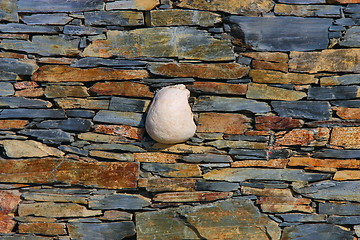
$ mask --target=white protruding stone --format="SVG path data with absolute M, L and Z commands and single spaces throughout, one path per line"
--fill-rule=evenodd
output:
M 149 109 L 145 125 L 147 131 L 151 138 L 160 143 L 172 144 L 177 143 L 184 142 L 190 138 L 195 134 L 196 128 L 193 118 L 193 115 L 188 100 L 190 93 L 183 84 L 166 87 L 157 92 Z

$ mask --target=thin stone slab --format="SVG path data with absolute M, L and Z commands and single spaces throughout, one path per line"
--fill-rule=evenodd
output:
M 317 199 L 332 200 L 351 201 L 360 202 L 360 181 L 322 181 L 324 182 L 314 183 L 307 186 L 299 187 L 294 187 L 294 191 L 299 193 L 305 196 Z
M 112 209 L 133 210 L 137 210 L 142 209 L 149 206 L 151 203 L 150 199 L 143 197 L 140 195 L 118 194 L 114 194 L 116 195 L 95 195 L 90 197 L 89 202 L 89 208 L 92 209 L 110 210 Z
M 145 152 L 145 150 L 137 146 L 129 144 L 120 144 L 111 143 L 107 144 L 92 144 L 87 147 L 86 148 L 86 149 L 91 150 L 117 150 L 125 152 L 134 152 L 132 153 L 141 152 Z
M 86 12 L 84 13 L 85 19 L 85 25 L 107 26 L 111 25 L 120 26 L 139 26 L 144 25 L 144 17 L 142 13 L 141 12 L 131 11 L 98 11 L 94 12 Z
M 47 145 L 31 140 L 22 141 L 18 140 L 4 140 L 0 142 L 3 146 L 5 153 L 9 158 L 40 157 L 54 156 L 59 157 L 63 157 L 64 153 L 55 148 L 47 146 Z M 0 172 L 0 178 L 3 172 L 4 174 L 4 170 Z
M 360 100 L 350 100 L 348 101 L 331 101 L 331 104 L 335 106 L 350 108 L 360 108 Z
M 56 33 L 60 32 L 60 28 L 56 26 L 42 26 L 30 25 L 15 23 L 10 23 L 8 24 L 1 24 L 0 27 L 0 32 L 13 33 L 27 33 L 38 34 L 42 33 L 51 34 L 58 34 Z
M 8 58 L 0 58 L 0 67 L 1 71 L 15 73 L 19 75 L 32 75 L 38 68 L 38 66 L 32 62 L 26 61 L 22 61 L 14 59 Z M 7 77 L 9 77 L 8 73 L 4 75 Z
M 130 69 L 138 67 L 145 67 L 146 63 L 144 62 L 132 60 L 120 59 L 109 59 L 90 57 L 86 57 L 88 58 L 82 58 L 71 64 L 71 67 L 85 68 L 86 67 L 99 67 L 103 66 L 107 67 L 126 68 L 130 68 Z
M 68 118 L 70 119 L 62 120 L 49 120 L 43 121 L 35 125 L 39 128 L 49 129 L 56 128 L 61 129 L 67 131 L 83 132 L 87 132 L 90 128 L 92 126 L 92 122 L 90 120 L 78 118 Z
M 334 86 L 332 87 L 310 87 L 308 91 L 308 99 L 317 100 L 334 100 L 349 99 L 353 99 L 357 97 L 358 97 L 359 86 Z
M 0 107 L 19 108 L 50 108 L 52 105 L 52 103 L 48 101 L 35 99 L 31 99 L 20 97 L 0 97 Z
M 0 80 L 4 81 L 13 80 L 20 80 L 19 76 L 18 75 L 18 74 L 12 72 L 0 71 Z
M 22 16 L 22 21 L 27 24 L 30 25 L 64 25 L 70 22 L 70 21 L 74 19 L 67 14 L 63 13 L 57 13 L 53 14 L 35 14 Z
M 18 0 L 18 11 L 21 12 L 37 13 L 38 12 L 79 12 L 84 11 L 101 10 L 104 8 L 104 4 L 103 0 L 47 0 Z
M 109 109 L 110 110 L 125 112 L 145 112 L 148 107 L 150 103 L 150 101 L 148 100 L 136 99 L 130 98 L 116 97 L 112 97 L 110 102 Z
M 73 110 L 66 110 L 66 113 L 68 117 L 83 118 L 93 118 L 95 116 L 95 112 L 91 110 L 80 110 L 77 109 Z
M 353 240 L 353 232 L 344 229 L 338 226 L 330 224 L 304 224 L 302 225 L 298 225 L 284 228 L 281 240 L 299 239 L 304 240 L 324 239 L 329 240 L 340 240 L 338 239 L 347 240 Z
M 239 185 L 238 183 L 220 182 L 210 182 L 206 181 L 206 182 L 201 181 L 197 181 L 195 185 L 195 190 L 198 191 L 208 191 L 223 192 L 227 192 L 234 191 L 238 190 L 240 186 Z
M 346 74 L 348 75 L 336 76 L 326 77 L 320 78 L 320 84 L 321 86 L 338 85 L 353 85 L 360 84 L 360 74 Z
M 329 216 L 328 221 L 330 223 L 340 225 L 356 225 L 360 224 L 360 216 Z
M 322 222 L 326 222 L 327 220 L 327 215 L 325 214 L 306 214 L 296 213 L 293 213 L 289 214 L 279 214 L 275 216 L 282 218 L 285 222 L 290 222 L 294 223 L 305 222 L 305 223 L 310 222 L 318 222 L 316 223 Z
M 0 20 L 3 20 L 11 22 L 18 22 L 19 20 L 19 18 L 17 12 L 17 2 L 12 0 L 1 0 L 0 3 Z
M 360 26 L 354 26 L 346 30 L 343 40 L 342 39 L 339 43 L 340 46 L 347 47 L 360 47 Z
M 237 31 L 241 31 L 244 35 L 245 43 L 258 51 L 308 51 L 322 49 L 326 49 L 329 43 L 328 36 L 328 29 L 332 23 L 332 19 L 312 18 L 286 17 L 255 17 L 231 16 L 226 19 L 231 23 L 234 24 L 233 35 L 236 35 Z M 274 33 L 273 29 L 278 29 Z
M 340 18 L 341 8 L 341 6 L 337 5 L 298 5 L 280 4 L 276 4 L 275 7 L 274 11 L 275 15 L 286 16 L 310 17 L 327 17 Z
M 55 98 L 74 97 L 87 97 L 90 95 L 89 94 L 86 87 L 84 86 L 69 86 L 61 85 L 53 84 L 55 85 L 50 85 L 46 86 L 44 93 L 47 98 Z
M 278 114 L 282 117 L 303 118 L 313 120 L 328 120 L 330 117 L 330 103 L 323 101 L 274 101 L 270 104 Z
M 228 163 L 233 161 L 229 155 L 206 154 L 190 154 L 190 155 L 183 157 L 182 160 L 186 162 L 195 163 Z
M 279 3 L 296 4 L 325 4 L 326 2 L 326 0 L 278 0 Z
M 66 25 L 63 30 L 64 34 L 71 35 L 80 35 L 78 36 L 87 35 L 85 36 L 98 35 L 103 33 L 107 30 L 103 28 L 90 27 L 88 26 L 80 26 L 70 25 Z
M 55 143 L 69 143 L 73 141 L 73 137 L 70 134 L 59 129 L 50 130 L 40 129 L 24 129 L 18 132 L 22 134 L 36 138 L 36 139 L 48 142 Z
M 355 159 L 360 158 L 360 150 L 356 150 L 340 149 L 324 149 L 320 151 L 314 153 L 314 157 L 319 158 L 327 158 L 346 159 Z
M 326 202 L 324 203 L 319 203 L 319 213 L 321 214 L 334 215 L 349 216 L 353 216 L 360 215 L 360 204 L 350 203 L 334 203 Z
M 118 1 L 110 2 L 106 3 L 106 10 L 124 10 L 133 9 L 137 10 L 148 11 L 154 9 L 158 4 L 159 6 L 160 2 L 159 0 L 116 0 Z
M 33 119 L 37 118 L 42 119 L 61 119 L 66 118 L 65 111 L 61 109 L 30 109 L 19 108 L 15 109 L 3 109 L 0 113 L 0 119 L 16 119 L 20 118 Z
M 100 110 L 95 116 L 93 119 L 96 122 L 119 124 L 121 124 L 128 125 L 138 127 L 144 127 L 145 119 L 144 120 L 144 115 L 139 113 L 125 112 L 112 111 L 104 110 Z
M 14 88 L 12 84 L 7 82 L 0 82 L 0 96 L 7 96 L 14 95 L 15 91 L 14 92 Z

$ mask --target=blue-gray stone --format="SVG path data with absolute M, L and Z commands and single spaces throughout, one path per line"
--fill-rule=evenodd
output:
M 0 71 L 0 79 L 3 81 L 14 80 L 18 80 L 20 79 L 18 75 L 18 74 L 11 72 Z
M 112 209 L 133 210 L 137 210 L 142 209 L 149 206 L 151 204 L 150 199 L 147 199 L 139 195 L 120 194 L 116 194 L 114 195 L 95 195 L 90 197 L 89 202 L 89 208 L 92 209 L 110 210 Z
M 329 31 L 344 31 L 347 29 L 343 26 L 339 25 L 332 25 L 329 29 Z
M 323 101 L 272 101 L 271 104 L 275 111 L 282 117 L 303 118 L 313 120 L 328 120 L 330 117 L 330 103 Z
M 66 113 L 68 117 L 83 118 L 93 118 L 95 116 L 95 112 L 91 110 L 76 110 L 72 109 L 70 110 L 66 110 Z
M 106 31 L 106 30 L 102 28 L 98 28 L 85 26 L 67 25 L 64 28 L 64 34 L 73 35 L 97 35 L 101 34 Z
M 12 84 L 8 82 L 0 82 L 0 96 L 9 96 L 14 94 L 15 92 Z
M 353 159 L 360 158 L 360 150 L 340 149 L 322 149 L 321 151 L 315 152 L 313 156 L 317 158 L 327 158 L 346 159 Z
M 227 163 L 232 162 L 232 158 L 230 156 L 226 155 L 208 154 L 190 154 L 190 155 L 183 157 L 182 160 L 186 162 L 197 163 Z
M 89 152 L 86 150 L 81 149 L 79 148 L 68 146 L 59 146 L 58 149 L 60 149 L 62 151 L 71 153 L 83 156 L 88 156 Z
M 193 111 L 206 111 L 204 112 L 213 111 L 233 112 L 242 111 L 248 111 L 254 113 L 266 113 L 271 111 L 270 107 L 267 103 L 258 101 L 241 98 L 217 97 L 219 96 L 200 96 L 195 102 L 193 106 Z
M 131 98 L 117 97 L 112 97 L 110 102 L 109 109 L 110 110 L 112 110 L 124 112 L 145 112 L 149 104 L 149 100 L 135 99 Z
M 53 14 L 35 14 L 22 16 L 22 21 L 27 24 L 30 25 L 64 25 L 71 21 L 73 18 L 68 16 L 68 14 L 62 13 L 57 13 Z
M 18 0 L 18 11 L 21 12 L 79 12 L 97 10 L 103 10 L 104 6 L 104 0 Z
M 322 240 L 353 240 L 353 232 L 343 229 L 338 226 L 330 224 L 304 224 L 302 225 L 297 225 L 289 227 L 285 227 L 283 231 L 282 238 L 284 240 L 291 240 L 289 239 L 298 240 L 315 240 L 313 239 Z
M 279 3 L 283 3 L 296 4 L 325 4 L 326 2 L 326 0 L 278 0 Z
M 34 235 L 22 234 L 1 234 L 0 232 L 0 239 L 5 240 L 49 240 L 49 238 L 47 237 L 38 236 Z
M 342 37 L 342 32 L 334 32 L 330 31 L 329 34 L 329 39 L 334 38 L 338 38 Z
M 82 58 L 71 64 L 72 67 L 84 68 L 85 67 L 99 67 L 104 66 L 108 67 L 125 68 L 145 67 L 146 63 L 144 62 L 132 60 L 120 59 L 108 59 L 92 57 L 88 57 L 86 58 Z
M 54 142 L 58 143 L 58 142 L 62 143 L 63 142 L 68 143 L 73 141 L 73 137 L 70 134 L 59 129 L 50 130 L 34 129 L 24 129 L 18 132 L 21 134 L 23 134 L 25 135 L 34 137 L 38 139 L 39 140 L 41 140 L 49 142 Z
M 237 135 L 224 135 L 224 139 L 226 140 L 235 141 L 245 141 L 262 142 L 266 142 L 270 139 L 269 138 L 268 136 L 255 136 Z
M 360 108 L 360 100 L 351 100 L 347 101 L 331 101 L 331 104 L 335 106 L 343 107 L 354 108 Z
M 266 160 L 267 158 L 267 151 L 265 150 L 261 150 L 243 149 L 230 149 L 229 154 L 234 155 L 234 158 L 240 160 Z
M 349 202 L 345 203 L 334 203 L 327 202 L 323 203 L 319 203 L 319 213 L 322 214 L 333 215 L 352 216 L 360 216 L 360 204 L 350 203 Z
M 341 41 L 339 43 L 340 46 L 347 47 L 360 47 L 360 26 L 353 26 L 346 31 L 345 35 Z
M 17 11 L 17 1 L 9 0 L 1 0 L 0 3 L 0 19 L 1 21 L 18 22 L 19 20 L 18 14 Z
M 327 215 L 325 214 L 306 214 L 296 213 L 292 213 L 290 214 L 277 214 L 276 216 L 281 218 L 286 222 L 326 222 L 327 220 Z
M 207 191 L 226 192 L 235 191 L 239 189 L 239 184 L 237 183 L 221 182 L 217 182 L 197 181 L 195 185 L 195 190 L 198 191 Z
M 6 79 L 15 77 L 15 76 L 11 74 L 11 73 L 15 73 L 19 75 L 31 75 L 36 71 L 37 67 L 35 64 L 32 64 L 19 61 L 15 59 L 7 58 L 1 58 L 0 61 L 0 71 L 5 72 L 11 72 L 8 74 L 4 73 Z M 15 79 L 8 79 L 11 80 L 17 80 Z
M 302 187 L 294 187 L 294 191 L 308 197 L 317 199 L 332 200 L 339 200 L 360 202 L 360 181 L 323 181 L 321 182 L 315 183 Z
M 92 123 L 90 120 L 78 118 L 68 118 L 70 119 L 62 120 L 49 120 L 43 121 L 35 125 L 39 128 L 43 128 L 47 129 L 56 128 L 61 129 L 66 131 L 85 132 L 89 131 L 90 127 L 91 127 Z
M 254 188 L 258 188 L 262 189 L 267 188 L 275 188 L 284 189 L 289 187 L 289 184 L 288 184 L 283 181 L 261 181 L 255 180 L 257 181 L 246 182 L 242 182 L 238 183 L 242 186 L 245 186 Z
M 56 26 L 44 26 L 30 25 L 15 23 L 10 23 L 8 24 L 1 24 L 0 27 L 0 32 L 7 33 L 40 33 L 53 34 L 57 34 L 59 31 L 60 33 L 60 28 Z
M 232 24 L 232 34 L 236 37 L 244 36 L 245 44 L 258 51 L 309 51 L 313 50 L 326 49 L 329 43 L 328 36 L 328 30 L 332 23 L 332 19 L 316 18 L 284 17 L 255 17 L 231 16 L 226 19 Z
M 335 20 L 334 24 L 344 26 L 351 26 L 355 25 L 355 23 L 353 19 L 351 18 L 341 18 L 336 20 Z
M 0 97 L 0 107 L 19 108 L 48 108 L 52 106 L 53 105 L 49 102 L 44 100 L 34 99 L 29 99 L 22 97 Z
M 17 119 L 22 118 L 29 119 L 33 119 L 37 118 L 42 119 L 61 119 L 66 118 L 66 116 L 64 110 L 60 109 L 23 109 L 20 108 L 16 109 L 4 109 L 0 110 L 0 119 Z
M 92 121 L 106 123 L 121 124 L 133 126 L 138 127 L 144 127 L 144 122 L 145 118 L 144 114 L 139 113 L 125 112 L 112 111 L 104 110 L 100 110 L 95 116 Z
M 110 151 L 116 150 L 124 152 L 145 152 L 145 150 L 137 146 L 129 144 L 92 144 L 86 147 L 84 147 L 88 150 L 112 150 Z
M 109 240 L 114 239 L 120 240 L 125 238 L 134 236 L 136 232 L 135 231 L 135 224 L 131 221 L 124 221 L 122 222 L 116 222 L 94 223 L 69 223 L 67 224 L 70 237 L 71 239 L 102 240 Z
M 325 77 L 321 78 L 320 82 L 325 82 L 325 83 L 329 81 L 330 82 L 335 82 L 337 86 L 338 85 L 347 85 L 360 84 L 360 74 L 347 74 L 345 75 L 337 76 Z
M 153 87 L 163 87 L 177 84 L 184 83 L 182 84 L 189 83 L 195 82 L 195 79 L 191 78 L 173 78 L 163 79 L 159 78 L 161 79 L 145 79 L 143 80 L 144 82 L 149 84 Z M 192 90 L 190 89 L 189 89 L 190 91 Z
M 144 25 L 144 17 L 142 13 L 141 12 L 131 11 L 98 11 L 96 12 L 86 12 L 84 13 L 85 19 L 85 24 L 87 25 L 108 26 L 106 25 L 127 26 L 137 26 Z
M 360 223 L 360 216 L 329 216 L 328 221 L 330 223 L 336 224 L 339 225 L 359 225 Z
M 335 100 L 340 99 L 353 99 L 357 97 L 358 88 L 360 88 L 357 86 L 334 86 L 330 87 L 310 87 L 308 91 L 308 99 L 315 100 Z

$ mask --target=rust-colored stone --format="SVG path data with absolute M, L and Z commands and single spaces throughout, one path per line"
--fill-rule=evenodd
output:
M 212 201 L 222 199 L 230 198 L 233 194 L 232 192 L 177 192 L 173 193 L 161 193 L 156 195 L 153 200 L 155 201 L 162 202 L 195 202 Z
M 41 158 L 43 159 L 25 160 L 0 160 L 0 181 L 2 182 L 44 184 L 48 183 L 61 182 L 72 184 L 78 184 L 86 186 L 114 189 L 135 188 L 137 187 L 138 170 L 138 164 L 131 162 L 84 162 L 52 158 Z
M 22 54 L 10 52 L 1 52 L 0 54 L 0 58 L 7 58 L 24 59 L 28 59 L 28 56 L 26 54 Z M 24 34 L 0 34 L 0 38 L 2 39 L 4 38 L 15 39 L 17 37 L 23 38 L 24 40 L 28 40 L 29 36 L 30 35 Z
M 54 100 L 59 107 L 63 109 L 72 109 L 76 108 L 91 109 L 108 109 L 109 107 L 109 100 L 103 100 L 84 98 L 73 98 L 67 97 L 69 98 L 58 98 Z
M 143 153 L 134 153 L 134 160 L 137 162 L 146 162 L 151 163 L 149 162 L 168 163 L 176 163 L 177 161 L 177 160 L 181 159 L 181 155 L 171 154 L 156 152 L 145 152 Z
M 272 159 L 270 160 L 248 160 L 238 161 L 231 163 L 231 167 L 260 167 L 279 168 L 285 168 L 287 164 L 288 160 L 286 159 Z
M 11 233 L 14 228 L 16 223 L 13 219 L 13 216 L 8 215 L 0 212 L 0 233 Z
M 360 180 L 360 172 L 359 170 L 343 170 L 341 171 L 337 171 L 334 176 L 333 179 L 337 181 L 355 180 Z M 360 166 L 359 165 L 358 169 L 360 168 Z
M 153 97 L 154 94 L 150 91 L 148 86 L 143 84 L 131 82 L 99 82 L 95 84 L 90 88 L 90 91 L 99 95 L 117 95 L 135 97 Z
M 330 129 L 326 128 L 317 128 L 315 129 L 296 129 L 292 130 L 284 135 L 284 136 L 277 137 L 276 141 L 276 145 L 283 145 L 292 146 L 296 145 L 305 146 L 322 146 L 326 145 L 330 136 Z
M 149 77 L 147 70 L 122 70 L 107 68 L 97 68 L 85 69 L 75 68 L 64 65 L 47 65 L 39 68 L 37 72 L 34 73 L 32 77 L 34 81 L 45 82 L 87 82 L 91 81 L 114 80 L 122 80 L 141 79 Z
M 263 196 L 282 197 L 287 197 L 289 198 L 293 197 L 292 193 L 290 189 L 285 189 L 267 188 L 263 189 L 259 188 L 255 188 L 244 186 L 242 186 L 241 189 L 242 194 L 249 195 Z
M 140 128 L 124 125 L 96 125 L 94 131 L 94 132 L 107 134 L 114 135 L 120 135 L 124 137 L 130 138 L 138 140 L 141 140 L 143 137 L 145 130 L 144 128 Z
M 23 129 L 28 123 L 28 121 L 26 120 L 0 120 L 0 128 L 1 130 L 12 129 Z
M 343 147 L 346 148 L 360 148 L 360 127 L 334 127 L 331 133 L 330 144 Z
M 149 68 L 150 72 L 154 74 L 171 77 L 194 77 L 206 79 L 236 79 L 241 78 L 247 74 L 249 70 L 249 68 L 236 63 L 226 63 L 208 64 L 204 63 L 200 64 L 182 63 L 150 63 Z
M 63 57 L 59 58 L 43 57 L 38 59 L 38 62 L 44 64 L 49 64 L 66 65 L 70 65 L 74 60 L 74 58 L 69 58 Z
M 252 99 L 279 100 L 292 101 L 294 101 L 302 99 L 306 97 L 307 95 L 305 92 L 286 89 L 278 87 L 273 87 L 266 84 L 264 84 L 250 83 L 246 95 L 247 98 Z
M 348 4 L 353 4 L 360 3 L 360 0 L 330 0 L 329 3 L 333 3 Z
M 360 160 L 350 159 L 341 159 L 343 160 L 335 159 L 319 159 L 307 157 L 291 157 L 288 166 L 303 167 L 305 167 L 305 169 L 313 170 L 317 170 L 322 169 L 330 171 L 336 171 L 337 168 L 352 169 L 356 169 L 360 168 Z
M 87 91 L 87 88 L 83 86 L 75 86 L 57 85 L 47 85 L 45 89 L 45 96 L 48 98 L 55 98 L 74 97 L 88 97 L 89 95 Z
M 288 64 L 286 63 L 282 63 L 270 62 L 254 60 L 252 62 L 252 66 L 254 69 L 269 70 L 273 70 L 277 71 L 288 72 Z
M 303 123 L 303 121 L 301 120 L 293 119 L 289 117 L 268 116 L 259 116 L 258 118 L 257 116 L 255 120 L 256 124 L 256 129 L 261 130 L 284 130 L 289 129 L 298 128 L 302 127 Z
M 34 81 L 20 81 L 22 82 L 18 82 L 14 83 L 14 88 L 18 90 L 33 88 L 39 87 L 39 85 Z
M 10 212 L 15 212 L 16 209 L 18 204 L 20 203 L 20 192 L 16 190 L 4 190 L 0 191 L 0 213 L 7 214 L 12 213 Z
M 147 179 L 139 179 L 139 187 L 142 187 L 151 192 L 175 192 L 186 191 L 190 192 L 195 191 L 195 187 L 196 179 L 178 178 L 151 178 Z
M 260 205 L 263 212 L 280 213 L 291 212 L 295 211 L 300 212 L 310 213 L 314 212 L 314 209 L 310 206 L 311 200 L 309 199 L 304 198 L 284 197 L 260 197 L 260 199 L 255 203 L 260 204 Z
M 198 82 L 198 81 L 193 83 L 193 85 L 188 85 L 187 88 L 191 91 L 203 93 L 223 94 L 228 95 L 245 95 L 247 90 L 247 84 L 230 84 L 226 83 L 210 82 Z
M 66 228 L 65 230 L 66 224 L 64 223 L 44 223 L 41 222 L 37 223 L 20 223 L 18 227 L 19 229 L 19 233 L 24 233 L 37 234 L 49 236 L 64 235 L 68 234 L 67 233 Z
M 20 91 L 16 91 L 15 94 L 15 96 L 20 97 L 40 97 L 44 96 L 44 90 L 41 88 L 28 88 L 30 89 L 25 89 Z
M 288 54 L 279 52 L 248 52 L 246 53 L 241 53 L 240 55 L 251 58 L 257 60 L 269 62 L 286 63 L 287 63 L 289 59 Z
M 252 70 L 249 72 L 249 76 L 254 80 L 252 81 L 258 83 L 291 84 L 297 84 L 301 85 L 306 84 L 314 84 L 318 82 L 317 77 L 316 79 L 314 75 L 297 73 L 285 73 L 277 71 L 263 70 Z
M 350 108 L 342 107 L 338 107 L 334 110 L 336 110 L 336 113 L 340 118 L 345 119 L 360 119 L 360 108 Z
M 242 134 L 251 128 L 250 124 L 252 120 L 244 115 L 240 114 L 224 113 L 201 113 L 199 115 L 197 132 L 216 132 L 230 134 Z

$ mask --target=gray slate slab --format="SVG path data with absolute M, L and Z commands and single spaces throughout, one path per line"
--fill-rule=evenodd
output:
M 93 118 L 95 116 L 95 112 L 91 110 L 74 110 L 70 109 L 72 110 L 66 110 L 66 113 L 68 117 L 83 118 Z
M 86 58 L 82 58 L 70 65 L 73 67 L 77 67 L 81 68 L 86 67 L 98 67 L 103 66 L 110 67 L 123 68 L 144 67 L 146 66 L 146 63 L 144 62 L 132 60 L 118 59 L 108 59 L 92 57 L 88 57 Z
M 326 2 L 326 0 L 278 0 L 279 3 L 283 3 L 296 4 L 325 4 Z
M 343 107 L 354 108 L 360 108 L 360 100 L 351 100 L 347 101 L 331 101 L 331 104 L 335 106 Z
M 0 61 L 0 71 L 2 71 L 2 75 L 7 79 L 3 79 L 5 80 L 9 79 L 10 80 L 14 80 L 17 78 L 13 79 L 16 76 L 11 74 L 11 73 L 15 73 L 19 75 L 32 75 L 33 73 L 37 68 L 38 67 L 34 64 L 26 63 L 15 59 L 7 58 L 1 58 Z M 9 73 L 3 73 L 4 72 L 11 72 Z
M 33 13 L 40 12 L 78 12 L 96 10 L 103 10 L 104 6 L 104 0 L 18 0 L 18 11 L 21 12 L 35 12 Z
M 112 97 L 110 102 L 109 109 L 110 110 L 112 110 L 124 112 L 145 112 L 147 107 L 149 104 L 149 100 L 136 99 L 130 98 L 116 97 Z
M 209 191 L 224 192 L 228 192 L 238 190 L 239 188 L 240 187 L 238 183 L 220 182 L 207 182 L 198 181 L 195 185 L 195 190 L 200 191 Z
M 150 199 L 145 199 L 145 198 L 138 195 L 120 194 L 116 194 L 114 195 L 95 195 L 90 197 L 89 202 L 89 208 L 92 209 L 98 209 L 105 210 L 112 209 L 133 210 L 137 210 L 142 209 L 149 206 L 151 204 Z
M 352 237 L 353 231 L 348 231 L 343 229 L 338 226 L 330 224 L 302 224 L 304 225 L 299 225 L 287 227 L 283 230 L 282 240 L 288 240 L 292 239 L 301 240 L 315 240 L 313 239 L 322 240 L 353 240 L 353 235 Z
M 326 222 L 327 220 L 327 215 L 325 214 L 306 214 L 296 213 L 292 213 L 290 214 L 277 214 L 276 216 L 281 218 L 286 222 Z
M 303 118 L 313 120 L 328 120 L 330 117 L 330 104 L 325 101 L 271 101 L 271 105 L 278 114 L 282 117 Z
M 67 24 L 64 28 L 64 34 L 73 35 L 97 35 L 101 34 L 106 31 L 104 28 L 100 28 L 84 26 L 68 25 Z
M 313 156 L 317 158 L 327 158 L 346 159 L 353 159 L 360 158 L 360 150 L 355 150 L 345 149 L 347 150 L 341 149 L 323 149 L 323 150 L 316 152 L 315 152 Z
M 18 74 L 12 72 L 0 71 L 0 80 L 4 81 L 13 80 L 18 80 L 19 78 Z
M 52 106 L 52 105 L 53 104 L 48 101 L 36 99 L 30 99 L 22 97 L 0 97 L 0 107 L 20 108 L 48 108 Z
M 360 47 L 360 26 L 353 26 L 345 32 L 345 35 L 343 39 L 339 43 L 340 46 L 347 47 Z
M 334 79 L 336 81 L 336 85 L 345 85 L 360 84 L 360 74 L 346 74 L 348 75 L 336 76 L 320 78 L 322 79 L 319 81 L 330 79 L 328 80 Z
M 12 84 L 8 82 L 0 82 L 0 96 L 9 96 L 14 94 L 15 92 Z
M 96 12 L 86 12 L 84 13 L 85 19 L 85 24 L 87 25 L 108 26 L 106 25 L 127 26 L 137 26 L 144 25 L 144 17 L 142 13 L 143 12 L 129 11 L 98 11 Z
M 308 99 L 315 100 L 334 100 L 349 99 L 353 99 L 357 97 L 357 93 L 359 88 L 358 86 L 336 86 L 332 87 L 310 87 L 308 91 Z
M 322 214 L 333 215 L 352 216 L 356 216 L 356 215 L 360 216 L 360 204 L 352 203 L 334 203 L 327 202 L 323 203 L 319 203 L 319 213 Z
M 17 1 L 11 0 L 3 0 L 1 1 L 0 10 L 0 20 L 3 20 L 11 22 L 18 22 L 19 20 L 18 14 L 17 11 Z
M 35 125 L 39 128 L 43 128 L 47 129 L 56 128 L 61 129 L 66 131 L 85 132 L 89 131 L 90 127 L 91 127 L 92 123 L 90 120 L 78 118 L 68 118 L 70 119 L 62 120 L 49 120 L 43 121 Z
M 145 119 L 144 115 L 139 113 L 125 112 L 112 111 L 104 110 L 100 110 L 95 116 L 93 119 L 95 122 L 110 123 L 117 124 L 121 124 L 139 127 L 144 127 L 144 123 Z
M 182 158 L 182 160 L 186 162 L 197 163 L 227 163 L 232 162 L 232 160 L 230 156 L 226 155 L 207 154 L 206 154 L 192 154 Z
M 30 25 L 15 23 L 10 23 L 8 24 L 1 24 L 0 27 L 0 32 L 11 33 L 40 33 L 53 34 L 57 34 L 59 31 L 60 33 L 60 28 L 56 26 L 44 26 Z
M 42 119 L 61 119 L 66 118 L 66 116 L 64 110 L 60 109 L 26 109 L 19 108 L 15 109 L 4 109 L 0 110 L 0 119 L 17 119 L 22 118 L 29 119 L 33 119 L 37 118 Z
M 330 223 L 336 224 L 339 225 L 359 225 L 360 223 L 360 216 L 329 216 L 328 221 Z
M 71 21 L 74 18 L 70 17 L 68 16 L 70 15 L 63 13 L 57 13 L 53 14 L 38 14 L 26 15 L 22 16 L 22 21 L 27 24 L 30 25 L 64 25 Z
M 70 134 L 59 129 L 50 130 L 36 129 L 24 129 L 18 132 L 21 134 L 23 134 L 25 135 L 34 137 L 38 139 L 39 140 L 55 142 L 63 142 L 68 143 L 73 141 L 73 137 Z

